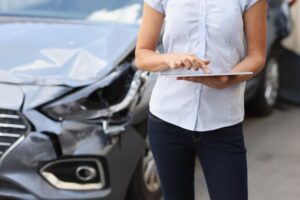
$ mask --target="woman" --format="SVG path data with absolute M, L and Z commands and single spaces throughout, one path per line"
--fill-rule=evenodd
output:
M 245 81 L 253 76 L 217 77 L 179 77 L 163 76 L 159 75 L 151 96 L 148 128 L 150 143 L 156 163 L 162 186 L 162 190 L 165 200 L 194 200 L 194 177 L 195 157 L 198 156 L 203 169 L 211 200 L 247 200 L 247 169 L 246 150 L 243 136 L 242 123 L 244 116 L 244 99 Z M 144 13 L 138 39 L 136 51 L 136 64 L 140 70 L 155 72 L 162 72 L 168 70 L 202 70 L 206 73 L 215 72 L 236 72 L 251 71 L 255 74 L 262 70 L 265 63 L 266 51 L 266 23 L 267 4 L 266 0 L 144 0 Z M 163 45 L 165 53 L 156 53 L 156 48 L 162 29 L 164 23 Z

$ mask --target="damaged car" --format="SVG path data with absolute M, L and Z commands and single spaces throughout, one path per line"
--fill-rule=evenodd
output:
M 125 0 L 121 1 L 103 0 L 0 0 L 0 163 L 0 199 L 37 200 L 154 200 L 161 199 L 160 184 L 154 160 L 148 145 L 147 128 L 148 103 L 156 78 L 155 74 L 137 70 L 134 63 L 134 53 L 138 30 L 142 14 L 143 0 Z M 275 51 L 277 43 L 290 32 L 289 9 L 285 0 L 271 1 L 269 5 L 269 26 L 268 67 L 257 77 L 247 83 L 246 99 L 254 108 L 262 113 L 269 113 L 276 101 L 278 86 L 278 68 Z M 162 43 L 160 42 L 157 50 L 163 51 Z
M 109 200 L 135 199 L 154 200 L 161 198 L 160 185 L 153 157 L 149 150 L 146 134 L 146 125 L 148 110 L 148 103 L 155 79 L 150 73 L 137 70 L 134 64 L 134 52 L 139 21 L 143 2 L 130 0 L 121 2 L 108 0 L 104 1 L 92 0 L 88 3 L 84 0 L 0 0 L 0 15 L 0 91 L 0 199 L 13 199 L 28 200 L 32 199 Z

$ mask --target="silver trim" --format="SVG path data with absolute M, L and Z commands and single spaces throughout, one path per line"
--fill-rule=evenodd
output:
M 0 122 L 0 127 L 5 128 L 11 128 L 22 129 L 26 129 L 26 125 L 15 124 L 1 123 Z
M 20 134 L 12 133 L 8 133 L 0 132 L 0 137 L 9 137 L 18 138 L 22 135 Z
M 6 156 L 17 146 L 25 139 L 25 135 L 22 136 L 14 143 L 4 152 L 1 156 L 0 161 L 0 167 L 2 163 Z
M 3 151 L 1 156 L 0 161 L 0 167 L 2 163 L 6 156 L 17 146 L 25 139 L 26 134 L 30 132 L 30 125 L 29 123 L 23 114 L 18 111 L 14 111 L 17 112 L 20 117 L 27 128 L 27 129 L 24 133 L 24 134 L 20 135 L 22 136 L 18 138 L 4 153 Z
M 18 119 L 21 118 L 17 115 L 7 114 L 0 114 L 0 118 L 4 118 L 13 119 Z
M 71 190 L 99 190 L 104 188 L 106 183 L 104 171 L 103 167 L 100 161 L 96 159 L 85 158 L 81 158 L 75 159 L 77 158 L 73 158 L 71 159 L 67 159 L 54 161 L 49 163 L 45 165 L 39 170 L 41 175 L 53 186 L 58 189 Z M 49 172 L 46 172 L 45 169 L 54 164 L 61 163 L 69 162 L 73 162 L 74 161 L 81 162 L 90 161 L 94 162 L 97 164 L 100 176 L 100 182 L 96 183 L 91 183 L 83 184 L 71 182 L 65 182 L 59 179 L 53 174 Z
M 161 185 L 161 184 L 156 166 L 156 164 L 151 150 L 149 146 L 149 135 L 147 135 L 146 140 L 147 147 L 146 152 L 146 153 L 143 157 L 143 162 L 142 160 L 143 166 L 143 178 L 146 189 L 150 192 L 156 192 L 160 189 Z
M 1 142 L 0 141 L 0 146 L 11 146 L 12 144 L 13 143 Z
M 268 63 L 266 67 L 265 82 L 265 91 L 264 96 L 269 106 L 274 106 L 274 105 L 276 102 L 278 96 L 279 84 L 279 66 L 278 61 L 274 58 L 268 62 Z

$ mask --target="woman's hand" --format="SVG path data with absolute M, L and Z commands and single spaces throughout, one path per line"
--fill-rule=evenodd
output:
M 202 71 L 203 69 L 204 73 L 210 73 L 210 69 L 209 71 L 208 64 L 211 62 L 208 60 L 202 60 L 195 55 L 193 54 L 165 54 L 165 59 L 166 65 L 167 65 L 172 69 L 185 69 L 192 70 L 192 69 L 197 71 L 201 69 Z
M 229 87 L 231 84 L 231 77 L 227 76 L 212 76 L 208 77 L 177 77 L 177 80 L 184 80 L 193 82 L 198 83 L 200 83 L 212 88 L 217 89 L 223 89 Z
M 138 38 L 137 44 L 135 52 L 135 63 L 138 68 L 145 71 L 158 72 L 165 71 L 171 69 L 180 69 L 180 68 L 197 70 L 202 69 L 205 73 L 209 73 L 208 65 L 210 61 L 199 59 L 196 55 L 186 52 L 185 54 L 183 53 L 159 54 L 161 53 L 156 52 L 157 44 L 160 38 L 161 34 L 162 27 L 165 15 L 150 7 L 145 2 L 143 12 L 143 16 Z

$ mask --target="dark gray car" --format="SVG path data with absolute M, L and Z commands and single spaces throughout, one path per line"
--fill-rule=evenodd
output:
M 262 72 L 257 76 L 249 81 L 248 81 L 247 85 L 245 98 L 247 102 L 246 106 L 248 113 L 258 115 L 267 115 L 272 112 L 279 94 L 280 84 L 279 56 L 282 54 L 281 40 L 285 38 L 291 33 L 292 29 L 292 21 L 290 13 L 290 6 L 295 3 L 295 0 L 268 0 L 268 30 L 267 61 L 266 66 Z
M 1 156 L 0 173 L 0 198 L 11 197 L 15 199 L 66 199 L 75 200 L 102 199 L 109 200 L 134 199 L 158 199 L 160 195 L 160 186 L 151 152 L 147 148 L 145 125 L 150 94 L 156 77 L 137 70 L 133 64 L 135 44 L 142 10 L 142 1 L 126 0 L 128 1 L 68 0 L 0 0 L 0 61 L 0 135 L 0 152 Z
M 0 111 L 0 199 L 9 198 L 27 200 L 31 199 L 108 200 L 121 200 L 126 198 L 130 200 L 157 200 L 161 196 L 160 185 L 153 157 L 148 147 L 146 130 L 149 98 L 157 76 L 137 70 L 134 64 L 134 51 L 142 10 L 143 2 L 139 0 L 114 1 L 110 0 L 0 0 Z M 289 33 L 290 26 L 277 25 L 283 21 L 284 25 L 289 25 L 289 13 L 287 4 L 277 0 L 270 4 L 269 21 L 269 55 L 278 40 Z M 268 79 L 258 77 L 248 83 L 247 99 L 259 94 L 261 87 L 256 84 L 264 84 Z M 269 63 L 274 63 L 270 55 Z

